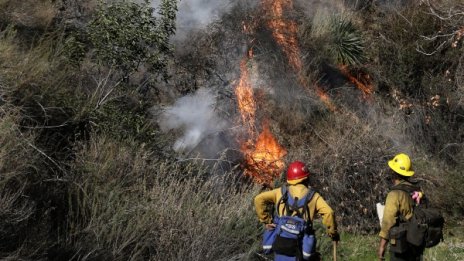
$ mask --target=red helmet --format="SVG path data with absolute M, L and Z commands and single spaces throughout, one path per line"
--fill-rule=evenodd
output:
M 300 181 L 305 178 L 309 177 L 310 174 L 306 167 L 304 163 L 299 161 L 295 161 L 291 163 L 290 163 L 287 170 L 287 182 L 290 183 L 296 183 Z

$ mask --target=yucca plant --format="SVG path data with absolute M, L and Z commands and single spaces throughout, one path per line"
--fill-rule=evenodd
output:
M 351 65 L 359 63 L 364 59 L 363 48 L 364 48 L 362 39 L 361 34 L 355 27 L 353 23 L 346 17 L 342 16 L 333 16 L 329 24 L 330 28 L 329 42 L 328 47 L 329 54 L 335 59 L 338 64 Z

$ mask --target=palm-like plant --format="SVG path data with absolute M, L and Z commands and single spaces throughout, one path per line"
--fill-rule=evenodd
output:
M 359 63 L 364 59 L 363 48 L 364 48 L 362 40 L 361 33 L 357 30 L 353 24 L 348 18 L 341 16 L 334 16 L 331 20 L 329 25 L 330 27 L 329 31 L 330 33 L 329 37 L 330 41 L 328 45 L 328 50 L 332 57 L 340 64 L 350 65 L 354 64 Z

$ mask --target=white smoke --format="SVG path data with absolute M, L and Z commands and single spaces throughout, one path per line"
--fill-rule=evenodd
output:
M 183 135 L 175 142 L 173 149 L 178 152 L 188 150 L 194 149 L 203 139 L 209 135 L 223 130 L 227 123 L 219 117 L 215 110 L 215 97 L 209 90 L 201 88 L 194 94 L 185 96 L 177 100 L 173 105 L 166 108 L 160 118 L 159 123 L 162 130 L 166 132 L 175 129 L 175 130 L 180 129 L 183 131 Z
M 231 6 L 231 0 L 224 0 L 220 1 L 216 0 L 185 0 L 180 2 L 179 6 L 178 19 L 178 26 L 182 28 L 203 28 L 207 26 L 211 22 L 219 19 L 222 13 L 227 12 Z
M 186 33 L 197 30 L 203 29 L 212 22 L 220 19 L 221 15 L 226 12 L 229 11 L 232 6 L 233 0 L 181 0 L 178 4 L 178 8 L 176 26 L 176 37 L 181 38 L 185 37 Z M 160 0 L 152 0 L 152 6 L 156 8 L 159 6 Z

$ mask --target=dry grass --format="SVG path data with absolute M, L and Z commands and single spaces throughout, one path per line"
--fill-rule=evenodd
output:
M 22 26 L 36 28 L 47 28 L 51 23 L 57 14 L 57 10 L 55 5 L 52 0 L 23 0 L 19 1 L 13 0 L 1 0 L 0 5 L 1 13 L 4 19 L 11 23 Z
M 31 184 L 28 180 L 28 177 L 36 175 L 34 166 L 37 162 L 38 158 L 32 147 L 33 136 L 21 132 L 18 125 L 19 116 L 5 104 L 0 107 L 0 210 L 0 238 L 2 242 L 0 245 L 0 257 L 2 257 L 4 251 L 8 252 L 16 249 L 17 245 L 22 243 L 25 230 L 32 219 L 35 212 L 35 205 L 34 200 L 29 198 L 25 192 Z
M 54 45 L 55 37 L 45 37 L 30 49 L 26 49 L 18 47 L 19 41 L 16 31 L 13 27 L 9 27 L 0 33 L 0 65 L 3 69 L 1 74 L 4 85 L 1 91 L 19 91 L 20 89 L 32 86 L 39 86 L 44 89 L 52 89 L 54 93 L 61 87 L 58 83 L 62 80 L 66 72 L 61 59 L 59 57 L 59 49 Z
M 196 260 L 216 260 L 240 254 L 248 255 L 255 246 L 258 232 L 251 202 L 256 190 L 242 189 L 227 182 L 227 176 L 215 175 L 209 178 L 201 178 L 208 169 L 203 167 L 194 165 L 182 166 L 176 163 L 160 162 L 149 164 L 147 152 L 144 148 L 133 150 L 126 146 L 122 146 L 105 139 L 92 141 L 90 147 L 85 147 L 79 155 L 76 173 L 80 173 L 74 179 L 73 194 L 77 196 L 68 221 L 69 228 L 68 243 L 74 247 L 83 247 L 81 256 L 106 250 L 113 260 L 179 260 L 183 259 Z M 90 246 L 85 242 L 93 242 Z
M 4 188 L 8 185 L 8 183 L 14 180 L 19 176 L 25 175 L 29 166 L 23 162 L 23 158 L 30 158 L 32 155 L 32 149 L 30 146 L 31 137 L 29 135 L 21 133 L 17 123 L 18 119 L 18 115 L 10 112 L 5 112 L 6 106 L 2 106 L 1 108 L 0 129 L 0 148 L 1 146 L 0 155 L 0 172 L 2 173 L 0 181 L 0 185 Z

